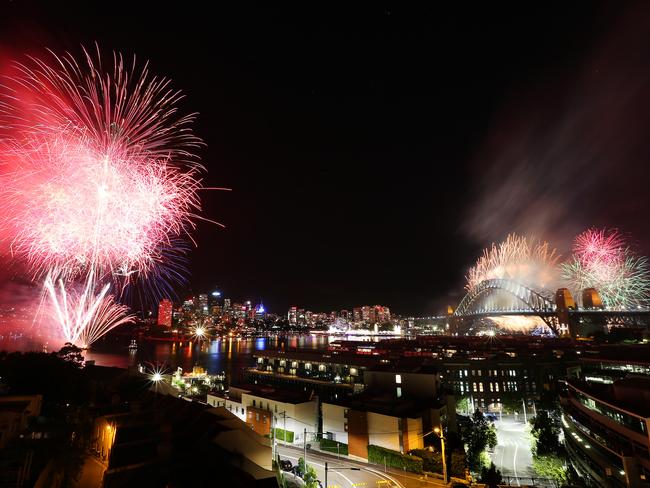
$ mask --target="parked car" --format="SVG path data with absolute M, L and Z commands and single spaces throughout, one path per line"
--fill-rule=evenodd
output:
M 486 418 L 486 419 L 491 421 L 494 422 L 498 420 L 498 416 L 494 413 L 486 413 L 484 414 Z

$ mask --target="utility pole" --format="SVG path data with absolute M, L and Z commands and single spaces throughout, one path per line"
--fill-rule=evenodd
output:
M 305 474 L 307 470 L 306 451 L 306 440 L 307 432 L 306 428 L 304 428 L 303 441 L 303 449 L 304 453 L 303 454 L 304 466 Z

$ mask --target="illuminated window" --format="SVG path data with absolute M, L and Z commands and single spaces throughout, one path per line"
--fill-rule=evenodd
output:
M 395 380 L 396 384 L 401 384 L 401 375 L 397 374 L 396 376 L 395 374 Z
M 481 381 L 479 384 L 479 391 L 482 392 L 484 391 L 483 387 L 483 383 Z
M 348 423 L 346 423 L 348 422 L 344 423 L 344 431 L 347 432 L 348 432 Z
M 326 370 L 326 365 L 322 364 L 320 364 L 318 368 L 318 370 L 322 372 Z
M 311 363 L 305 363 L 304 367 L 306 371 L 307 370 L 311 370 L 312 368 L 312 367 Z
M 476 392 L 477 390 L 477 383 L 473 383 L 473 391 Z
M 401 387 L 397 387 L 396 391 L 398 399 L 399 398 L 402 396 L 402 391 Z

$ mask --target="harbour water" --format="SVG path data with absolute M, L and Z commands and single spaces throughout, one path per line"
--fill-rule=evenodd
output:
M 186 341 L 180 342 L 140 340 L 137 345 L 137 349 L 129 349 L 130 340 L 120 337 L 107 337 L 97 343 L 89 350 L 84 352 L 86 360 L 94 361 L 98 365 L 125 368 L 139 364 L 151 368 L 162 369 L 171 374 L 180 366 L 185 371 L 191 371 L 194 366 L 201 366 L 210 374 L 225 374 L 228 381 L 237 380 L 244 369 L 253 366 L 255 361 L 253 356 L 255 352 L 269 349 L 302 350 L 325 350 L 331 340 L 341 339 L 341 337 L 329 337 L 325 335 L 288 335 L 278 336 L 243 338 L 229 337 L 200 341 Z M 24 335 L 5 336 L 0 342 L 0 350 L 11 351 L 44 351 L 53 352 L 60 348 L 62 344 L 49 342 L 38 336 Z

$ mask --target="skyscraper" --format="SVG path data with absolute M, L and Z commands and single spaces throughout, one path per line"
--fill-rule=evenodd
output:
M 172 323 L 172 314 L 173 306 L 172 302 L 168 299 L 162 299 L 159 304 L 157 324 L 160 326 L 171 327 Z
M 207 294 L 199 294 L 198 297 L 197 302 L 198 312 L 204 315 L 209 315 L 208 296 Z

